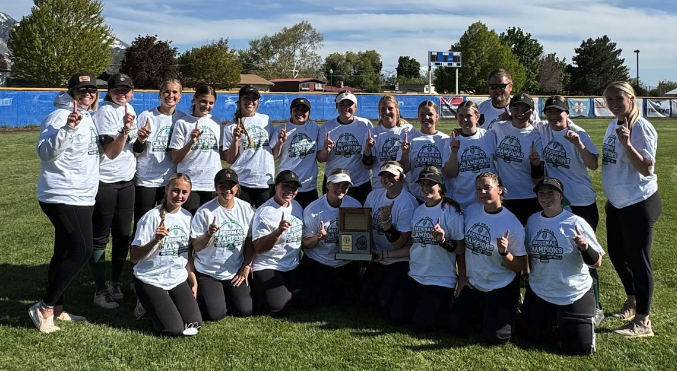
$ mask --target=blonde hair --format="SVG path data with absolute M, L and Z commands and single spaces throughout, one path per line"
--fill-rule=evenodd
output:
M 417 110 L 417 115 L 420 115 L 421 109 L 428 107 L 432 107 L 435 113 L 439 112 L 438 111 L 438 107 L 436 103 L 434 101 L 430 100 L 426 100 L 422 102 L 421 102 L 418 107 Z
M 636 94 L 634 88 L 628 82 L 624 81 L 616 81 L 611 83 L 606 87 L 604 91 L 605 101 L 608 105 L 606 98 L 607 92 L 611 89 L 616 89 L 622 92 L 622 94 L 629 98 L 631 98 L 633 106 L 630 114 L 628 118 L 628 124 L 631 129 L 635 124 L 640 115 L 639 108 L 635 102 Z
M 467 100 L 458 105 L 457 112 L 462 108 L 464 108 L 470 111 L 475 115 L 480 115 L 478 106 L 475 102 L 470 100 Z
M 348 170 L 340 168 L 335 168 L 331 170 L 331 172 L 327 175 L 329 176 L 339 174 L 346 174 L 350 176 L 350 172 Z
M 378 102 L 377 107 L 379 113 L 379 117 L 378 124 L 381 125 L 382 123 L 382 119 L 380 115 L 381 106 L 388 102 L 392 102 L 396 108 L 397 112 L 396 126 L 398 127 L 402 126 L 405 122 L 402 118 L 400 113 L 400 109 L 398 100 L 394 96 L 390 95 L 385 95 L 380 98 Z
M 179 93 L 182 93 L 182 85 L 180 81 L 176 79 L 172 78 L 171 78 L 163 81 L 160 86 L 159 90 L 160 94 L 166 86 L 166 85 L 170 84 L 174 84 L 178 86 L 179 86 Z
M 166 213 L 168 193 L 167 191 L 170 186 L 177 181 L 180 180 L 186 181 L 190 185 L 192 190 L 192 180 L 187 174 L 183 173 L 174 173 L 169 179 L 165 188 L 165 194 L 160 204 L 161 205 L 160 212 L 160 216 L 162 221 L 164 221 Z

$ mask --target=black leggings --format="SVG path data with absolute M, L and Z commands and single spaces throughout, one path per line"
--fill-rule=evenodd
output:
M 390 312 L 390 320 L 393 325 L 403 325 L 411 322 L 415 331 L 432 331 L 436 329 L 439 324 L 443 314 L 448 313 L 454 289 L 435 285 L 424 285 L 419 283 L 407 275 L 404 279 L 401 286 L 395 295 Z
M 137 228 L 138 222 L 141 218 L 145 214 L 156 206 L 160 204 L 165 194 L 165 186 L 157 187 L 147 187 L 135 185 L 134 220 L 134 226 L 132 236 L 135 236 Z
M 596 202 L 586 206 L 570 206 L 572 212 L 576 215 L 582 217 L 592 228 L 595 232 L 599 222 L 599 214 Z M 593 268 L 589 268 L 589 272 L 593 280 L 593 287 L 595 299 L 595 309 L 602 309 L 602 305 L 600 303 L 600 299 L 599 276 L 597 269 Z
M 215 196 L 215 192 L 211 191 L 192 191 L 189 196 L 188 200 L 184 203 L 183 208 L 190 212 L 194 216 L 199 207 L 212 200 Z
M 105 250 L 109 240 L 109 235 L 112 235 L 112 271 L 111 280 L 118 283 L 131 245 L 131 232 L 135 200 L 135 190 L 133 180 L 111 183 L 99 182 L 99 186 L 93 213 L 93 240 L 94 252 L 91 262 L 92 270 L 97 290 L 100 291 L 106 288 L 105 281 Z
M 360 267 L 358 262 L 354 261 L 337 268 L 325 265 L 306 256 L 302 260 L 302 268 L 307 272 L 309 280 L 308 281 L 309 299 L 312 304 L 318 304 L 352 303 L 356 300 L 358 291 L 360 274 Z
M 248 202 L 253 206 L 257 208 L 267 201 L 273 196 L 274 192 L 274 185 L 270 185 L 265 188 L 252 188 L 240 186 L 240 190 L 242 194 L 240 198 Z
M 197 299 L 203 316 L 206 320 L 217 321 L 224 318 L 228 312 L 234 316 L 247 317 L 252 314 L 253 307 L 250 286 L 243 282 L 237 287 L 231 286 L 231 280 L 226 280 L 220 281 L 210 276 L 196 271 L 195 272 L 198 284 Z
M 588 355 L 594 351 L 594 331 L 592 319 L 594 312 L 594 295 L 592 289 L 574 303 L 567 305 L 556 305 L 548 302 L 537 296 L 531 289 L 527 288 L 522 311 L 520 333 L 532 341 L 554 343 L 560 345 L 563 352 L 569 355 Z
M 618 209 L 609 203 L 606 216 L 607 240 L 609 257 L 624 287 L 627 296 L 636 296 L 636 313 L 642 315 L 649 315 L 654 286 L 651 258 L 651 250 L 654 226 L 662 211 L 662 201 L 658 191 L 647 199 L 632 205 Z
M 484 340 L 493 345 L 501 345 L 509 342 L 515 323 L 518 301 L 520 294 L 520 276 L 516 275 L 515 279 L 505 287 L 486 292 L 473 288 L 466 287 L 462 290 L 451 309 L 449 325 L 451 332 L 456 335 L 466 336 L 471 333 L 478 319 L 482 321 L 482 333 Z M 482 313 L 482 318 L 477 318 L 477 313 Z
M 403 281 L 407 276 L 409 269 L 409 262 L 403 261 L 387 265 L 376 262 L 370 262 L 363 277 L 363 284 L 361 294 L 361 303 L 368 305 L 375 306 L 383 313 L 389 313 L 393 301 L 398 289 Z
M 93 248 L 92 241 L 92 218 L 93 206 L 78 206 L 39 202 L 40 207 L 54 226 L 54 252 L 49 264 L 47 288 L 43 297 L 43 303 L 48 306 L 62 305 L 65 290 L 92 255 Z
M 319 197 L 317 190 L 318 189 L 314 189 L 314 190 L 303 192 L 298 192 L 294 199 L 301 205 L 301 207 L 305 209 L 310 203 L 318 199 Z
M 285 272 L 269 269 L 257 271 L 253 273 L 254 279 L 252 283 L 252 290 L 254 294 L 255 305 L 268 313 L 272 316 L 279 317 L 288 314 L 290 307 L 294 304 L 302 306 L 307 305 L 309 301 L 309 297 L 307 288 L 307 278 L 304 272 L 298 266 L 295 269 Z
M 356 186 L 351 186 L 348 191 L 347 195 L 354 198 L 359 201 L 362 205 L 364 204 L 368 195 L 372 190 L 371 180 L 369 180 L 363 184 Z M 327 194 L 327 176 L 325 175 L 323 179 L 322 190 L 323 194 Z
M 198 306 L 188 282 L 183 282 L 174 288 L 168 291 L 142 282 L 138 278 L 134 277 L 135 292 L 139 300 L 151 317 L 156 333 L 162 336 L 181 336 L 185 328 L 192 327 L 199 328 L 202 324 L 202 320 Z
M 537 212 L 542 210 L 537 198 L 530 198 L 526 199 L 519 199 L 507 200 L 503 201 L 503 206 L 514 214 L 523 226 L 525 226 L 530 216 Z

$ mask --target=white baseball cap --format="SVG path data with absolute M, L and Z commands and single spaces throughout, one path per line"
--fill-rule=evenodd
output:
M 345 92 L 337 95 L 335 99 L 335 103 L 339 103 L 344 100 L 349 100 L 353 102 L 355 104 L 357 104 L 357 99 L 355 95 L 349 92 Z
M 345 173 L 338 173 L 336 174 L 330 175 L 327 179 L 328 184 L 329 183 L 335 183 L 347 182 L 352 186 L 353 184 L 349 175 Z

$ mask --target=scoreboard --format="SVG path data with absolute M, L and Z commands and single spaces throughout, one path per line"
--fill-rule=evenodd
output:
M 443 51 L 445 52 L 429 51 L 429 65 L 434 66 L 439 66 L 460 68 L 462 64 L 461 52 Z

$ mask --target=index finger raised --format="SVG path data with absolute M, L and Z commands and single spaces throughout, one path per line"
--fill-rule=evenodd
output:
M 73 113 L 77 113 L 78 111 L 78 101 L 74 99 L 73 100 Z

